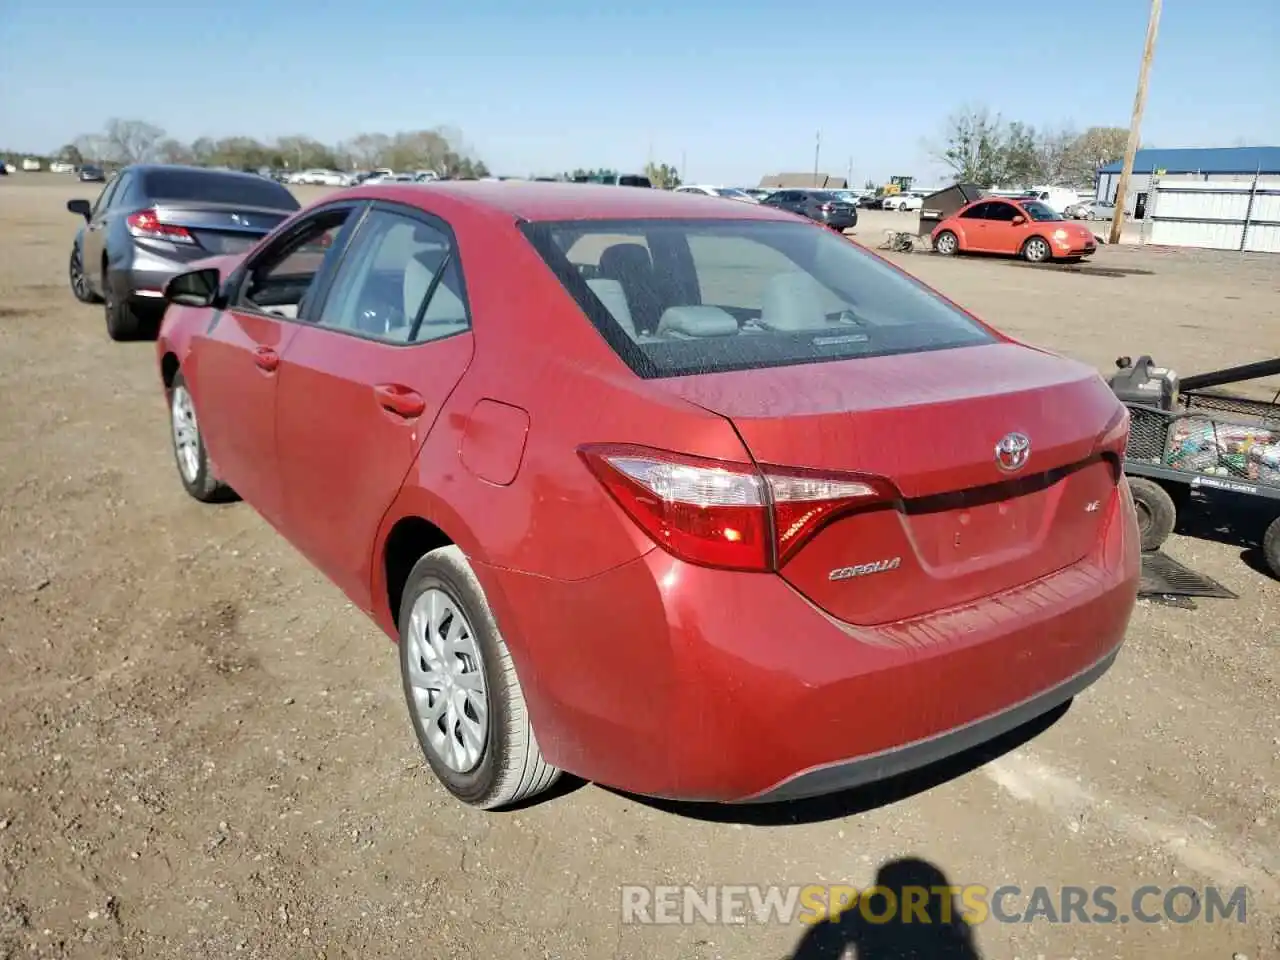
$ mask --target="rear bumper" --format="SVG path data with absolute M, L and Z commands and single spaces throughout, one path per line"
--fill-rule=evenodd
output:
M 1104 538 L 1090 557 L 1048 576 L 977 602 L 874 628 L 854 627 L 829 618 L 776 576 L 725 572 L 687 565 L 659 550 L 588 580 L 565 582 L 476 565 L 512 650 L 540 744 L 550 762 L 589 779 L 638 793 L 675 799 L 729 802 L 786 799 L 837 790 L 921 766 L 1000 734 L 1064 702 L 1101 676 L 1118 652 L 1135 602 L 1139 569 L 1137 529 L 1127 488 L 1122 482 Z

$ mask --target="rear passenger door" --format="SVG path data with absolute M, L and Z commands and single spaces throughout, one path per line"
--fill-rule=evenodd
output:
M 443 221 L 411 208 L 379 202 L 371 207 L 351 237 L 315 322 L 302 324 L 281 357 L 277 403 L 277 442 L 284 495 L 286 525 L 292 542 L 362 608 L 371 610 L 370 568 L 376 531 L 440 411 L 471 360 L 473 342 L 462 267 L 452 231 Z

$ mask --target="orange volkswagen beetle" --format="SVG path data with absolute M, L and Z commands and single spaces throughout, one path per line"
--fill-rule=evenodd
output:
M 933 248 L 941 254 L 980 253 L 1020 256 L 1030 262 L 1037 263 L 1055 260 L 1077 261 L 1094 253 L 1098 242 L 1088 227 L 1068 220 L 1041 201 L 1029 198 L 983 198 L 972 202 L 941 222 L 931 233 Z

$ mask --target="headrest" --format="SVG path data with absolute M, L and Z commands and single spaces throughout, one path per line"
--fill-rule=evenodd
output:
M 702 305 L 672 307 L 665 310 L 660 319 L 657 329 L 658 335 L 671 334 L 700 338 L 734 335 L 739 332 L 739 325 L 734 317 L 719 307 Z

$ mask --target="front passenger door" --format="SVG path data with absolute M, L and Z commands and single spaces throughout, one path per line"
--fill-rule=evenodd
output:
M 300 326 L 318 306 L 318 296 L 340 253 L 346 226 L 357 218 L 360 207 L 351 203 L 329 206 L 296 221 L 244 263 L 243 269 L 227 281 L 229 306 L 213 315 L 206 329 L 195 334 L 185 367 L 198 413 L 202 436 L 219 476 L 276 528 L 283 520 L 276 434 L 277 384 L 281 357 Z
M 355 230 L 315 324 L 304 325 L 282 353 L 276 422 L 280 469 L 286 497 L 285 522 L 291 542 L 363 609 L 372 610 L 370 566 L 377 528 L 398 492 L 431 427 L 472 358 L 472 336 L 459 251 L 446 223 L 415 209 L 378 202 Z

